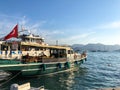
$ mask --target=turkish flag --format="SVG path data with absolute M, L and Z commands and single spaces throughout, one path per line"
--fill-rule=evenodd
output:
M 4 37 L 4 41 L 5 40 L 9 39 L 13 37 L 18 37 L 18 23 L 8 35 Z

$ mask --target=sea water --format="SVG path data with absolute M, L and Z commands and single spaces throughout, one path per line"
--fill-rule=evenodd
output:
M 51 90 L 89 90 L 101 88 L 114 87 L 120 87 L 120 52 L 88 52 L 88 54 L 87 61 L 80 65 L 79 69 L 72 71 L 62 73 L 51 75 L 52 74 L 45 76 L 38 77 L 24 78 L 14 78 L 6 82 L 9 79 L 13 77 L 11 77 L 6 76 L 5 78 L 5 73 L 1 72 L 0 75 L 0 84 L 3 86 L 0 86 L 0 90 L 9 90 L 11 84 L 15 83 L 20 84 L 27 83 L 25 82 L 30 82 L 31 86 L 33 87 L 37 87 L 44 86 L 46 89 Z M 5 82 L 7 83 L 4 83 Z

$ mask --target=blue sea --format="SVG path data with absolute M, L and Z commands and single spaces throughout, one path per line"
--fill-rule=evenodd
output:
M 120 52 L 88 52 L 87 55 L 88 53 L 87 61 L 85 62 L 81 65 L 80 66 L 78 70 L 71 71 L 57 74 L 44 76 L 39 77 L 25 78 L 14 78 L 7 82 L 6 81 L 10 78 L 13 78 L 9 76 L 9 77 L 4 72 L 0 72 L 0 86 L 0 90 L 9 90 L 11 84 L 15 83 L 20 84 L 27 83 L 25 82 L 30 82 L 32 87 L 37 87 L 44 86 L 46 89 L 51 90 L 89 90 L 101 88 L 114 87 L 120 87 Z M 5 82 L 7 83 L 4 83 Z

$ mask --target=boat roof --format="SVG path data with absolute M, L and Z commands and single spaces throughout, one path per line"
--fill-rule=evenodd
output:
M 0 44 L 2 44 L 6 41 L 0 41 Z
M 31 34 L 29 35 L 24 34 L 19 36 L 21 37 L 19 38 L 27 38 L 31 39 L 29 38 L 34 39 L 45 39 L 43 38 L 38 35 Z
M 52 45 L 46 45 L 45 43 L 45 45 L 37 43 L 33 43 L 25 42 L 21 42 L 21 45 L 29 46 L 42 47 L 47 48 L 60 49 L 70 49 L 72 48 L 68 46 L 64 46 Z

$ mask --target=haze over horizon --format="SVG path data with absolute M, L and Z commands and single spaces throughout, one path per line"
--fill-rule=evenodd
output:
M 59 42 L 59 44 L 71 44 L 69 45 L 76 44 L 82 44 L 97 43 L 101 43 L 107 45 L 111 45 L 120 44 L 120 0 L 44 0 L 46 1 L 40 0 L 34 0 L 36 1 L 30 0 L 19 0 L 21 1 L 15 0 L 1 0 L 0 3 L 0 32 L 1 36 L 5 35 L 11 31 L 14 26 L 18 23 L 19 25 L 19 29 L 21 29 L 21 25 L 27 29 L 29 29 L 32 33 L 41 35 L 46 39 L 44 40 L 50 44 L 51 44 L 55 43 L 57 39 Z

